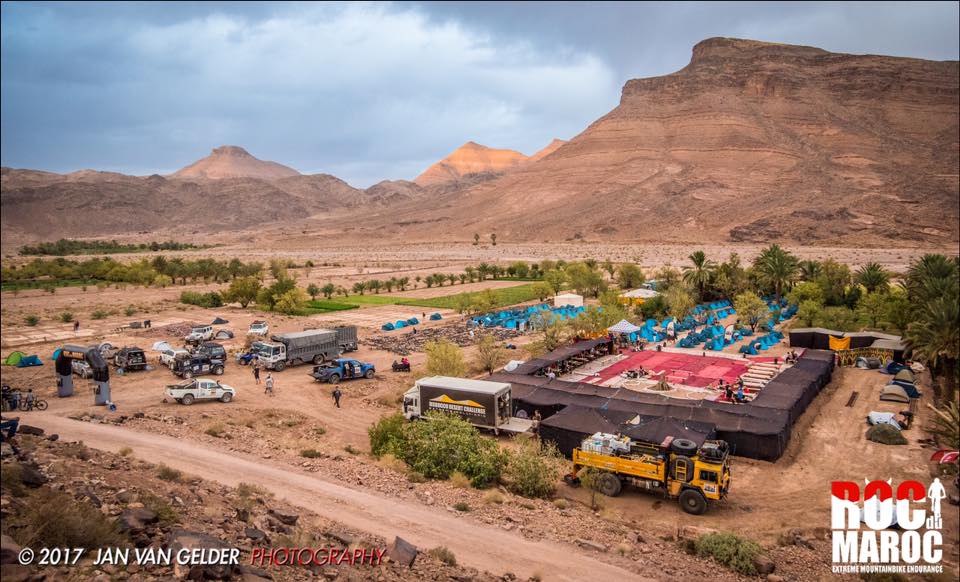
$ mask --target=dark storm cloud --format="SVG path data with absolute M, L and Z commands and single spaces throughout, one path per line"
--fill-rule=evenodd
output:
M 958 4 L 706 3 L 489 3 L 361 4 L 234 3 L 2 3 L 2 165 L 66 171 L 89 167 L 142 174 L 173 171 L 225 143 L 242 145 L 259 157 L 285 163 L 305 172 L 329 172 L 362 187 L 384 178 L 410 178 L 466 140 L 533 153 L 554 137 L 569 138 L 616 105 L 625 79 L 669 73 L 687 64 L 692 44 L 711 36 L 734 36 L 817 46 L 839 52 L 891 54 L 943 60 L 958 58 Z

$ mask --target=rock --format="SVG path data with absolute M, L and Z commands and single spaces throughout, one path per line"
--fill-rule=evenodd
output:
M 21 464 L 20 467 L 20 478 L 23 484 L 29 487 L 36 488 L 40 487 L 48 482 L 48 479 L 37 469 L 29 465 Z
M 59 440 L 59 435 L 57 434 L 51 434 L 46 437 L 48 441 L 54 442 Z
M 754 557 L 753 561 L 754 565 L 759 575 L 767 575 L 772 573 L 775 571 L 776 567 L 773 561 L 763 555 Z
M 342 532 L 331 531 L 325 533 L 326 536 L 337 541 L 343 545 L 343 546 L 348 547 L 357 541 L 355 538 L 349 534 Z
M 638 543 L 645 543 L 645 539 L 641 533 L 636 531 L 635 536 L 635 542 Z
M 296 524 L 298 520 L 299 516 L 298 514 L 284 511 L 282 510 L 271 509 L 267 512 L 274 517 L 283 524 L 292 526 Z
M 781 576 L 774 574 L 768 574 L 766 578 L 766 582 L 784 582 L 785 579 Z
M 178 529 L 173 531 L 167 536 L 166 545 L 175 556 L 181 549 L 233 549 L 230 544 L 201 532 L 182 530 Z M 174 576 L 181 579 L 188 578 L 193 580 L 214 579 L 228 579 L 242 574 L 239 564 L 213 564 L 201 565 L 179 564 L 174 561 L 173 570 Z
M 136 574 L 141 570 L 141 566 L 135 562 L 132 562 L 127 565 L 126 570 L 128 574 Z
M 0 538 L 0 564 L 4 565 L 13 564 L 19 564 L 18 555 L 21 550 L 20 546 L 14 542 L 12 538 L 6 535 L 2 535 Z M 4 575 L 4 579 L 6 579 L 6 575 Z
M 250 527 L 244 529 L 244 535 L 249 539 L 256 541 L 261 541 L 266 539 L 266 534 L 262 531 L 256 528 L 248 528 Z
M 8 442 L 0 443 L 0 458 L 7 458 L 13 456 L 14 452 L 12 447 Z
M 33 574 L 32 570 L 27 566 L 20 565 L 19 563 L 13 563 L 15 564 L 4 565 L 2 577 L 3 582 L 25 582 L 32 578 Z
M 116 500 L 121 503 L 129 504 L 135 501 L 137 497 L 133 492 L 124 489 L 119 491 L 115 496 Z
M 577 538 L 574 542 L 583 547 L 595 550 L 601 552 L 607 552 L 608 548 L 604 545 L 600 543 L 585 539 Z
M 137 419 L 140 419 L 145 417 L 145 414 L 141 411 L 137 411 L 139 412 L 134 413 L 133 417 Z
M 418 555 L 418 551 L 416 547 L 400 537 L 396 537 L 393 543 L 388 550 L 388 556 L 393 560 L 400 564 L 404 565 L 408 567 L 412 567 Z
M 133 534 L 141 533 L 146 529 L 148 524 L 152 524 L 158 522 L 158 516 L 152 511 L 142 507 L 140 508 L 128 508 L 123 511 L 118 521 L 120 526 L 121 531 L 127 531 Z
M 34 436 L 43 436 L 45 432 L 44 429 L 24 424 L 20 424 L 17 430 L 19 434 L 31 435 Z

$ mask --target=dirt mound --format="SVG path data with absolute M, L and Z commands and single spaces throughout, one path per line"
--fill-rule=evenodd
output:
M 241 147 L 226 145 L 213 149 L 210 155 L 172 174 L 171 178 L 204 179 L 245 178 L 276 179 L 301 175 L 296 170 L 275 162 L 259 160 Z

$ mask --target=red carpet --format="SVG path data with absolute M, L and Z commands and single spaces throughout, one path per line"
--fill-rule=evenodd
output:
M 721 378 L 727 383 L 733 383 L 748 370 L 747 366 L 738 361 L 726 358 L 651 351 L 627 352 L 627 358 L 601 371 L 599 381 L 604 382 L 628 370 L 642 367 L 649 373 L 657 376 L 666 371 L 668 382 L 684 384 L 689 386 L 704 387 L 714 384 Z

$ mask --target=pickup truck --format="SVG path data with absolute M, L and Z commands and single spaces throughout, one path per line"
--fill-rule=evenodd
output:
M 236 394 L 236 390 L 232 387 L 214 380 L 204 379 L 190 379 L 179 384 L 167 385 L 165 392 L 167 396 L 184 405 L 190 405 L 197 400 L 218 400 L 225 403 L 232 401 Z
M 250 325 L 248 329 L 248 335 L 254 335 L 266 337 L 269 332 L 269 326 L 267 322 L 263 320 L 254 320 Z
M 198 343 L 204 341 L 212 340 L 214 337 L 214 331 L 212 326 L 207 325 L 205 326 L 198 326 L 191 328 L 191 331 L 185 336 L 184 340 L 188 343 Z
M 343 379 L 356 379 L 360 378 L 373 379 L 375 376 L 375 368 L 373 364 L 358 361 L 354 359 L 338 358 L 328 363 L 314 367 L 311 375 L 317 382 L 335 384 L 339 383 Z

